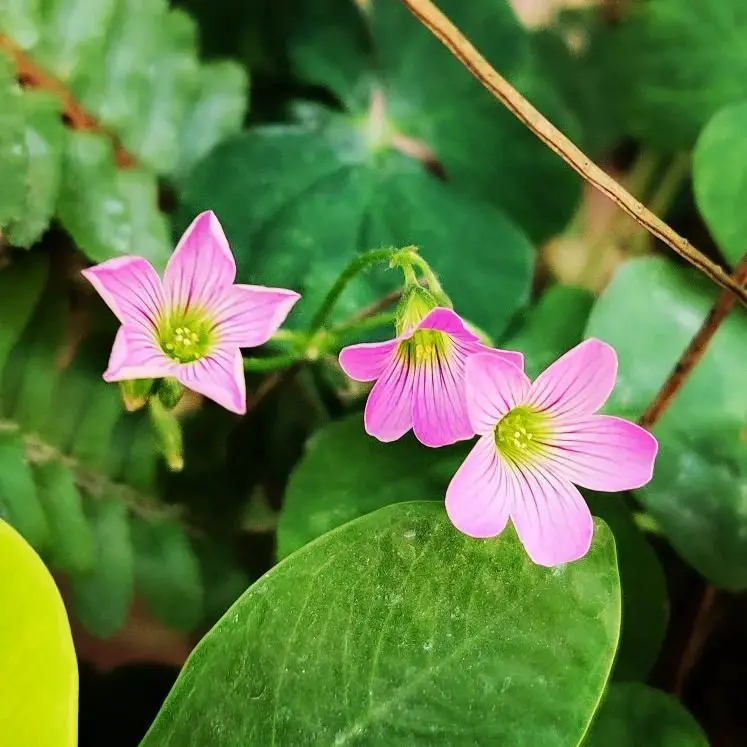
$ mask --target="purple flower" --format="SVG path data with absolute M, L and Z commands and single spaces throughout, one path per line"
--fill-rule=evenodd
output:
M 294 291 L 250 285 L 234 285 L 236 266 L 221 225 L 213 213 L 209 210 L 197 216 L 182 237 L 168 263 L 162 281 L 146 259 L 135 256 L 119 257 L 82 271 L 121 323 L 115 339 L 104 380 L 111 381 L 173 377 L 185 386 L 240 415 L 246 411 L 245 383 L 240 348 L 261 346 L 274 334 L 300 296 Z
M 480 439 L 452 479 L 446 494 L 446 509 L 453 524 L 465 534 L 478 538 L 492 537 L 502 532 L 510 518 L 532 561 L 549 567 L 583 557 L 589 549 L 593 528 L 592 515 L 574 484 L 596 491 L 622 491 L 641 487 L 651 479 L 658 443 L 652 435 L 635 424 L 619 418 L 595 414 L 611 393 L 616 379 L 617 359 L 613 348 L 598 340 L 590 338 L 561 357 L 531 383 L 522 370 L 499 357 L 480 354 L 470 358 L 466 365 L 466 395 L 470 424 Z
M 364 420 L 366 432 L 384 442 L 396 441 L 412 428 L 417 439 L 427 446 L 439 447 L 472 437 L 475 433 L 468 419 L 465 391 L 465 363 L 470 356 L 479 353 L 512 366 L 523 366 L 523 356 L 519 353 L 494 350 L 480 343 L 478 337 L 467 330 L 461 318 L 450 309 L 437 307 L 430 310 L 424 318 L 394 339 L 385 342 L 357 344 L 344 348 L 339 355 L 340 365 L 347 375 L 357 381 L 376 381 L 369 395 L 365 409 Z

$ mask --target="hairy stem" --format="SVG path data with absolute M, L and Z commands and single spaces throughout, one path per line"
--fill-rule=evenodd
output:
M 747 291 L 725 271 L 696 249 L 600 168 L 535 108 L 495 70 L 450 20 L 429 0 L 401 0 L 409 9 L 463 64 L 488 90 L 543 142 L 587 181 L 612 200 L 653 235 L 660 239 L 691 264 L 723 288 L 731 290 L 743 304 L 747 306 Z

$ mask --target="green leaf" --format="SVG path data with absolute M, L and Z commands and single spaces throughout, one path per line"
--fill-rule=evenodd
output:
M 277 531 L 278 557 L 283 558 L 323 534 L 355 518 L 400 501 L 442 499 L 449 480 L 466 454 L 469 447 L 463 444 L 434 451 L 422 445 L 410 434 L 395 442 L 384 444 L 365 434 L 360 413 L 332 423 L 315 433 L 307 444 L 307 451 L 294 471 L 287 487 Z
M 87 573 L 76 576 L 72 581 L 73 605 L 76 616 L 87 630 L 97 637 L 106 638 L 116 633 L 123 624 L 133 596 L 134 572 L 134 560 L 128 513 L 125 505 L 121 500 L 102 498 L 86 502 L 85 506 L 89 522 L 94 535 L 94 561 L 92 569 Z
M 400 2 L 375 2 L 364 20 L 348 0 L 307 0 L 292 4 L 289 52 L 295 74 L 303 80 L 330 88 L 357 119 L 371 119 L 371 92 L 380 95 L 384 141 L 394 130 L 420 142 L 432 151 L 457 189 L 500 206 L 538 242 L 564 228 L 580 195 L 578 178 L 478 83 L 469 72 Z M 566 131 L 572 116 L 533 63 L 528 37 L 504 0 L 445 0 L 439 6 L 467 35 L 489 60 Z M 366 37 L 365 20 L 370 27 L 372 42 Z
M 45 515 L 38 499 L 31 469 L 27 462 L 24 444 L 20 435 L 13 430 L 0 430 L 0 498 L 6 510 L 8 520 L 21 535 L 37 550 L 43 549 L 48 541 L 49 529 Z
M 678 552 L 715 585 L 736 589 L 747 588 L 747 516 L 742 495 L 747 488 L 747 443 L 742 436 L 747 412 L 747 391 L 744 387 L 742 372 L 747 369 L 747 320 L 742 310 L 735 310 L 722 324 L 702 358 L 653 431 L 661 444 L 653 481 L 636 494 Z M 700 326 L 715 299 L 716 290 L 700 278 L 659 258 L 630 261 L 621 269 L 593 309 L 586 334 L 602 338 L 616 348 L 619 360 L 618 382 L 605 410 L 636 419 L 647 407 Z
M 3 580 L 0 602 L 0 681 L 13 684 L 4 686 L 0 707 L 0 743 L 9 745 L 43 747 L 76 747 L 77 738 L 78 673 L 72 637 L 63 601 L 52 577 L 31 547 L 7 524 L 0 520 L 0 576 Z
M 183 223 L 198 211 L 211 206 L 219 214 L 237 258 L 240 279 L 251 281 L 260 276 L 263 283 L 294 288 L 304 293 L 304 301 L 290 322 L 297 325 L 308 321 L 333 281 L 356 253 L 375 246 L 417 244 L 436 271 L 442 275 L 447 289 L 460 313 L 491 333 L 499 333 L 528 296 L 534 254 L 526 238 L 493 207 L 466 197 L 430 177 L 412 161 L 399 154 L 380 150 L 367 141 L 365 131 L 349 117 L 324 114 L 317 124 L 300 127 L 271 127 L 255 129 L 220 146 L 191 173 L 184 196 Z M 368 272 L 348 287 L 337 310 L 337 318 L 344 318 L 402 283 L 398 272 Z M 469 246 L 470 262 L 464 262 L 464 246 Z
M 92 532 L 86 518 L 80 493 L 76 487 L 73 474 L 60 461 L 48 461 L 35 467 L 34 472 L 37 488 L 37 494 L 43 508 L 49 529 L 49 558 L 52 565 L 71 574 L 87 573 L 92 570 L 94 559 L 94 542 Z
M 469 539 L 454 530 L 438 504 L 423 502 L 390 506 L 344 526 L 293 554 L 252 586 L 196 648 L 141 746 L 173 744 L 197 747 L 219 738 L 227 746 L 321 743 L 343 745 L 488 744 L 565 746 L 579 744 L 601 696 L 617 641 L 620 601 L 613 540 L 605 524 L 597 523 L 592 551 L 582 560 L 555 571 L 533 565 L 513 533 L 491 542 Z
M 115 256 L 134 254 L 144 257 L 157 267 L 163 267 L 171 253 L 171 241 L 167 220 L 157 209 L 157 186 L 154 176 L 140 169 L 116 170 L 113 161 L 113 149 L 110 141 L 100 135 L 84 132 L 67 132 L 65 164 L 58 206 L 59 217 L 80 249 L 93 261 L 100 262 Z
M 669 605 L 667 583 L 663 569 L 652 547 L 636 524 L 630 511 L 619 495 L 584 491 L 584 496 L 593 515 L 600 518 L 607 524 L 614 535 L 622 590 L 622 625 L 619 645 L 612 677 L 619 681 L 646 681 L 657 659 L 666 634 L 669 620 Z
M 715 239 L 730 264 L 736 265 L 747 252 L 747 215 L 744 207 L 747 203 L 747 182 L 743 179 L 747 165 L 747 146 L 744 139 L 744 133 L 747 126 L 747 102 L 742 102 L 721 110 L 708 124 L 698 139 L 693 162 L 693 185 L 698 207 Z
M 696 721 L 676 699 L 647 685 L 634 683 L 611 685 L 583 743 L 583 747 L 637 747 L 644 744 L 648 747 L 708 747 L 708 741 Z
M 49 270 L 49 264 L 46 257 L 25 257 L 15 261 L 10 266 L 0 271 L 0 318 L 3 322 L 0 326 L 0 373 L 2 372 L 12 348 L 22 334 L 30 318 L 42 292 Z
M 292 474 L 285 494 L 277 530 L 277 553 L 283 558 L 323 534 L 353 519 L 402 500 L 443 500 L 448 483 L 472 444 L 461 444 L 436 450 L 425 448 L 410 435 L 390 444 L 383 444 L 364 433 L 360 413 L 328 425 L 315 433 L 307 445 L 307 451 Z M 658 655 L 667 628 L 668 616 L 667 590 L 663 572 L 654 553 L 619 496 L 586 491 L 585 495 L 592 513 L 605 521 L 615 536 L 623 592 L 623 623 L 615 675 L 620 680 L 645 680 Z
M 15 78 L 13 68 L 4 56 L 0 52 L 0 162 L 3 168 L 3 178 L 0 182 L 0 226 L 4 227 L 9 223 L 19 218 L 22 211 L 22 197 L 25 187 L 25 176 L 28 165 L 28 156 L 24 142 L 24 133 L 25 125 L 23 97 Z
M 632 134 L 642 137 L 646 143 L 664 151 L 690 149 L 704 125 L 724 106 L 747 98 L 747 53 L 743 41 L 747 28 L 747 5 L 741 0 L 721 0 L 717 3 L 697 4 L 687 0 L 650 0 L 632 5 L 628 21 L 621 26 L 617 42 L 610 48 L 611 72 L 610 91 L 620 98 L 621 109 L 627 116 Z
M 536 376 L 555 360 L 581 341 L 594 298 L 592 293 L 584 289 L 561 285 L 553 285 L 545 291 L 535 304 L 527 311 L 521 329 L 507 341 L 502 342 L 501 347 L 522 352 L 525 357 L 525 370 L 530 377 Z
M 22 97 L 25 119 L 25 132 L 24 145 L 28 160 L 24 188 L 18 193 L 25 196 L 23 206 L 16 219 L 9 223 L 6 230 L 8 240 L 16 246 L 29 247 L 40 238 L 49 225 L 56 206 L 61 178 L 61 162 L 60 155 L 63 147 L 64 133 L 58 100 L 48 92 L 29 90 Z
M 148 522 L 134 517 L 131 527 L 134 547 L 136 586 L 145 601 L 149 611 L 155 618 L 171 629 L 189 631 L 194 629 L 201 620 L 203 608 L 203 589 L 198 560 L 182 527 L 177 521 L 160 521 Z

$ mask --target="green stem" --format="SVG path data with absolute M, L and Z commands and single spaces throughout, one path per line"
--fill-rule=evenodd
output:
M 353 259 L 337 279 L 320 306 L 312 320 L 307 334 L 310 339 L 323 327 L 330 313 L 350 281 L 363 270 L 376 264 L 388 263 L 402 250 L 397 248 L 370 250 L 369 251 Z
M 440 283 L 425 259 L 418 254 L 412 252 L 408 258 L 411 263 L 419 268 L 425 278 L 428 288 L 436 299 L 443 303 L 448 307 L 451 307 L 451 303 L 444 291 Z
M 252 372 L 269 372 L 286 368 L 299 360 L 299 356 L 295 354 L 285 354 L 283 355 L 269 356 L 261 358 L 243 358 L 244 370 Z

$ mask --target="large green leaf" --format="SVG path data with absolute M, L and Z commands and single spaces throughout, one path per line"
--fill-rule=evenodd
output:
M 15 77 L 13 68 L 5 58 L 0 55 L 0 162 L 3 166 L 4 179 L 0 180 L 0 226 L 4 226 L 11 222 L 19 219 L 21 214 L 26 171 L 28 167 L 28 155 L 23 143 L 25 125 L 23 97 Z
M 743 135 L 747 129 L 747 102 L 743 102 L 722 109 L 708 124 L 697 141 L 693 165 L 693 184 L 698 206 L 720 248 L 733 266 L 747 253 L 747 182 L 744 175 L 747 168 L 747 144 Z
M 610 90 L 621 98 L 621 107 L 627 116 L 632 132 L 662 150 L 687 149 L 692 147 L 701 129 L 715 113 L 724 106 L 747 98 L 747 50 L 743 42 L 747 29 L 747 5 L 741 0 L 722 0 L 712 3 L 694 3 L 690 0 L 651 0 L 631 5 L 630 19 L 620 27 L 618 42 L 611 48 L 610 57 L 613 77 Z
M 302 290 L 305 299 L 292 321 L 300 325 L 311 315 L 341 270 L 358 252 L 375 246 L 417 244 L 436 271 L 440 273 L 458 311 L 490 332 L 499 333 L 528 296 L 533 252 L 526 238 L 495 207 L 466 197 L 429 176 L 416 162 L 371 143 L 364 126 L 348 116 L 324 114 L 313 124 L 295 127 L 270 127 L 253 130 L 222 145 L 194 171 L 185 191 L 184 223 L 197 211 L 210 206 L 219 214 L 237 256 L 240 278 Z M 347 316 L 401 283 L 398 273 L 370 272 L 348 287 L 336 313 Z
M 277 744 L 438 745 L 510 744 L 519 747 L 578 745 L 598 703 L 608 675 L 618 635 L 620 601 L 613 540 L 604 523 L 597 523 L 592 551 L 585 559 L 554 571 L 531 564 L 513 533 L 492 541 L 472 540 L 456 532 L 437 503 L 417 502 L 391 506 L 346 525 L 293 554 L 252 586 L 196 648 L 142 745 L 148 747 L 175 744 L 188 747 L 219 741 L 227 747 Z
M 660 691 L 646 685 L 634 683 L 612 685 L 606 694 L 583 743 L 583 747 L 638 747 L 642 745 L 649 747 L 708 747 L 708 741 L 696 721 L 676 699 Z
M 747 443 L 741 435 L 747 415 L 747 392 L 743 385 L 743 373 L 747 368 L 747 322 L 743 311 L 737 309 L 720 327 L 703 357 L 653 431 L 661 444 L 653 481 L 637 494 L 679 553 L 716 585 L 737 589 L 747 587 L 747 511 L 742 496 L 747 487 Z M 610 412 L 637 418 L 652 400 L 702 322 L 715 298 L 716 290 L 691 273 L 657 258 L 631 261 L 621 269 L 593 309 L 586 334 L 600 337 L 616 347 L 619 359 L 619 380 L 606 408 Z
M 471 445 L 465 443 L 436 450 L 426 448 L 409 435 L 394 443 L 383 444 L 364 433 L 360 414 L 327 425 L 313 436 L 303 457 L 291 476 L 285 496 L 277 532 L 278 556 L 283 558 L 316 538 L 348 521 L 388 505 L 405 500 L 442 500 L 448 483 Z M 593 514 L 602 518 L 614 533 L 623 592 L 623 623 L 615 673 L 619 680 L 645 680 L 658 655 L 668 622 L 668 601 L 664 575 L 655 555 L 619 495 L 587 493 L 586 497 Z
M 3 684 L 3 696 L 0 700 L 0 743 L 20 747 L 75 747 L 77 740 L 78 673 L 71 632 L 63 602 L 51 575 L 33 549 L 7 524 L 0 521 L 0 667 L 0 680 Z

